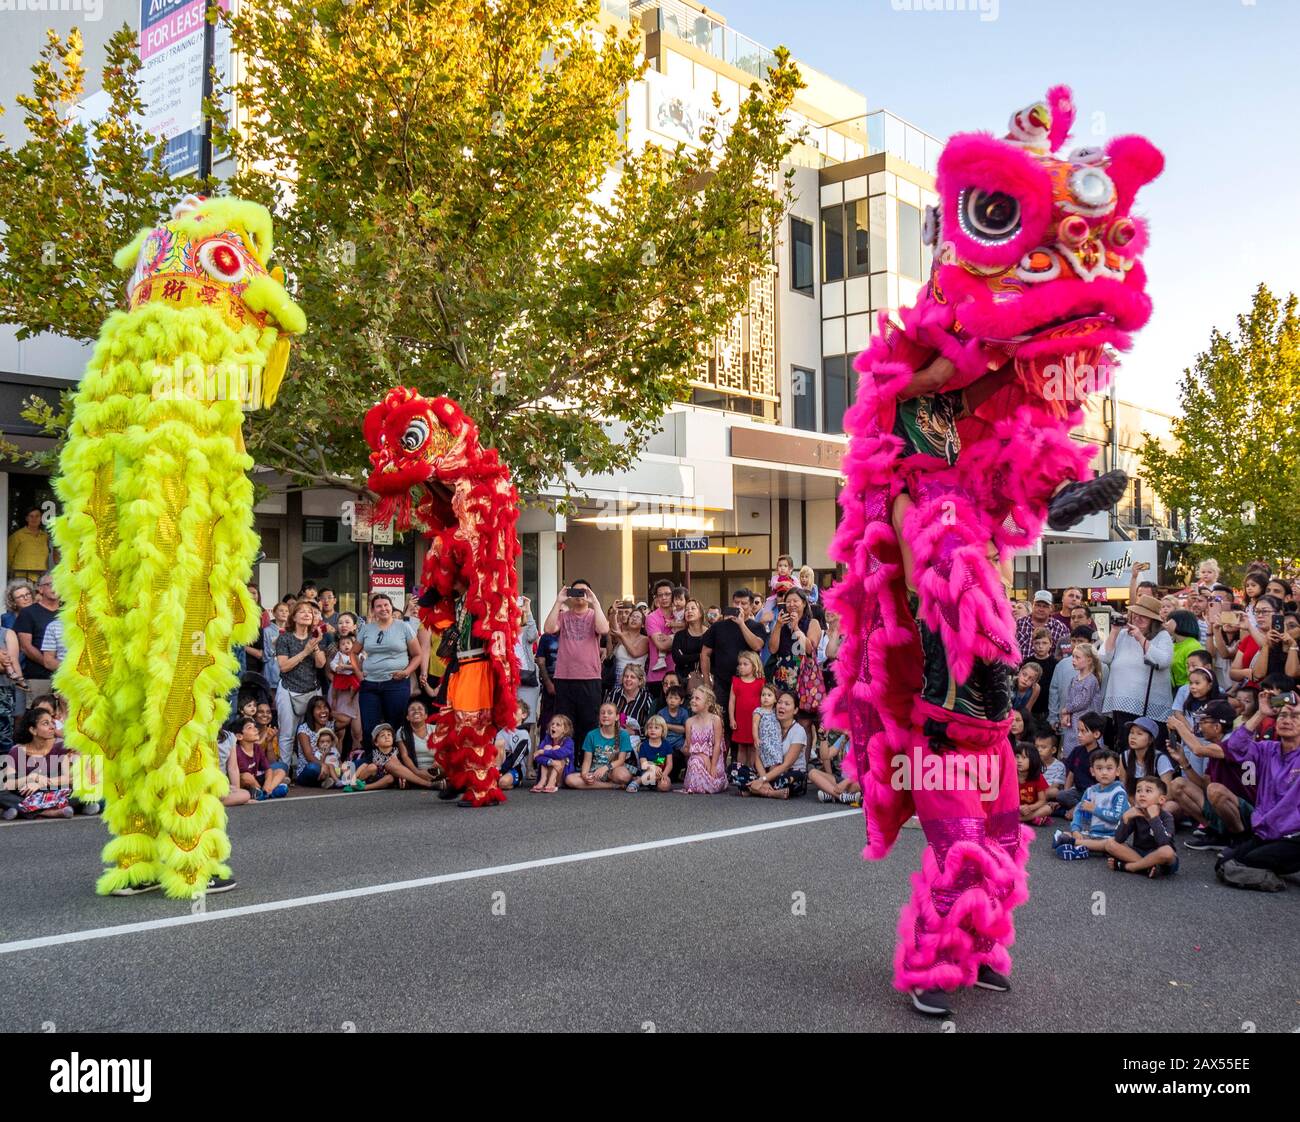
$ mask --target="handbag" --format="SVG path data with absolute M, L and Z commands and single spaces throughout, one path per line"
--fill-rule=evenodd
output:
M 826 688 L 822 671 L 814 656 L 808 655 L 801 660 L 796 681 L 796 690 L 800 710 L 816 712 L 820 707 L 826 696 Z
M 540 685 L 537 669 L 532 669 L 521 669 L 519 677 L 519 686 L 522 688 L 534 688 Z

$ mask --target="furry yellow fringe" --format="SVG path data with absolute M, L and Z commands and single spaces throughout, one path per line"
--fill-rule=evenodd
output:
M 232 330 L 215 311 L 147 305 L 130 313 L 114 313 L 106 322 L 79 390 L 55 488 L 65 508 L 53 531 L 62 559 L 54 575 L 62 598 L 67 654 L 53 683 L 70 701 L 65 737 L 74 751 L 103 758 L 102 777 L 110 841 L 102 853 L 108 868 L 97 884 L 100 892 L 157 880 L 170 897 L 194 898 L 213 876 L 229 876 L 226 813 L 219 800 L 229 789 L 214 746 L 238 672 L 230 644 L 253 641 L 260 616 L 246 589 L 256 551 L 250 459 L 241 444 L 242 402 L 236 396 L 189 398 L 174 377 L 177 370 L 261 372 L 280 334 L 273 328 Z

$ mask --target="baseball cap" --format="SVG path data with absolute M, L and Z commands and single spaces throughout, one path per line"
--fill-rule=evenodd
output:
M 1141 728 L 1149 734 L 1153 740 L 1158 740 L 1160 733 L 1159 725 L 1152 719 L 1148 717 L 1139 717 L 1125 726 L 1125 733 L 1129 729 L 1134 726 Z
M 1202 717 L 1214 720 L 1226 728 L 1231 728 L 1235 721 L 1236 717 L 1235 711 L 1227 701 L 1215 700 L 1206 705 L 1201 712 Z
M 392 725 L 387 723 L 380 723 L 373 728 L 371 735 L 372 740 L 380 732 L 386 730 L 391 734 L 395 735 Z
M 1033 598 L 1034 602 L 1044 602 L 1050 605 L 1054 603 L 1054 597 L 1050 591 L 1042 590 L 1036 592 Z

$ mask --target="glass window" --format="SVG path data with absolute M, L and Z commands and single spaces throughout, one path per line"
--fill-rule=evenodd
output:
M 823 358 L 823 387 L 825 407 L 825 422 L 824 431 L 828 433 L 843 433 L 843 416 L 848 404 L 846 380 L 846 369 L 847 361 L 845 356 L 837 356 Z
M 843 214 L 843 205 L 823 208 L 821 216 L 822 234 L 822 283 L 842 280 L 845 274 Z
M 791 393 L 793 405 L 793 426 L 807 431 L 817 431 L 816 379 L 814 371 L 799 367 L 793 367 L 791 378 Z
M 883 194 L 870 197 L 869 204 L 868 241 L 869 245 L 868 258 L 875 272 L 883 274 L 887 265 L 886 236 L 886 214 L 887 198 Z M 884 298 L 877 304 L 873 299 L 873 306 L 883 306 Z
M 791 217 L 791 262 L 792 286 L 794 290 L 809 296 L 814 295 L 814 278 L 813 273 L 814 261 L 812 224 L 802 219 Z
M 845 224 L 848 234 L 848 276 L 865 276 L 869 270 L 868 203 L 866 199 L 860 199 L 845 204 L 846 218 Z
M 918 208 L 899 202 L 898 207 L 899 272 L 902 276 L 917 280 L 922 279 L 921 264 L 921 216 Z

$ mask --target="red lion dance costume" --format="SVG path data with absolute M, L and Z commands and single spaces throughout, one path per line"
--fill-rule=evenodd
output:
M 843 518 L 830 552 L 848 571 L 829 601 L 843 616 L 846 639 L 837 662 L 840 683 L 827 702 L 832 723 L 851 732 L 851 762 L 864 784 L 869 859 L 884 858 L 904 822 L 915 812 L 930 843 L 899 921 L 894 986 L 921 996 L 978 984 L 1004 990 L 1014 936 L 1013 909 L 1027 899 L 1027 844 L 1033 832 L 1019 823 L 1018 776 L 1009 742 L 1010 671 L 1021 659 L 1001 568 L 1013 551 L 1036 541 L 1046 520 L 1058 530 L 1116 502 L 1126 481 L 1120 471 L 1090 480 L 1091 449 L 1070 439 L 1087 395 L 1106 387 L 1110 347 L 1125 349 L 1152 311 L 1139 258 L 1146 243 L 1145 223 L 1130 214 L 1137 191 L 1162 171 L 1163 156 L 1141 136 L 1116 137 L 1106 148 L 1077 148 L 1057 156 L 1075 116 L 1069 88 L 1055 87 L 1044 101 L 1014 115 L 1006 138 L 964 133 L 949 140 L 938 165 L 939 208 L 926 214 L 926 236 L 935 249 L 931 277 L 914 306 L 899 311 L 900 326 L 881 316 L 878 335 L 854 365 L 861 375 L 857 403 L 848 411 Z
M 463 804 L 478 807 L 506 801 L 497 783 L 495 736 L 498 729 L 514 729 L 519 672 L 515 650 L 519 623 L 516 526 L 518 515 L 518 495 L 496 450 L 480 446 L 477 427 L 455 402 L 445 396 L 427 400 L 408 388 L 395 388 L 366 414 L 363 433 L 372 450 L 369 486 L 380 498 L 374 517 L 381 523 L 394 520 L 400 529 L 418 528 L 429 541 L 422 577 L 421 620 L 437 635 L 451 630 L 473 654 L 457 658 L 447 676 L 447 704 L 438 715 L 432 740 L 436 759 L 447 775 L 449 790 L 461 794 Z

